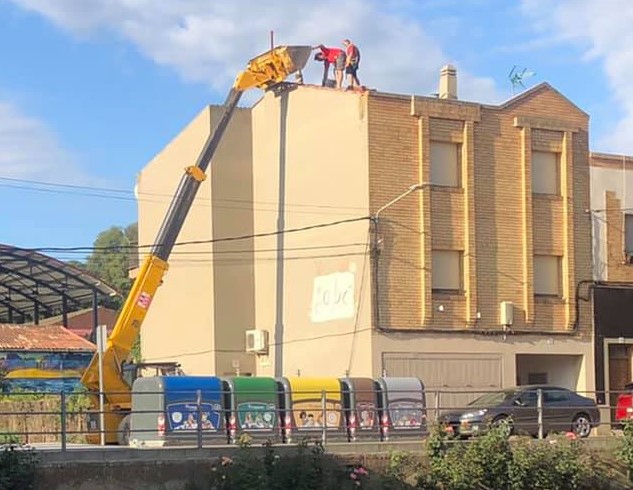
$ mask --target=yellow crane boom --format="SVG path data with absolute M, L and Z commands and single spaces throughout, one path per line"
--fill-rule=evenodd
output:
M 303 69 L 309 58 L 312 48 L 308 46 L 279 46 L 250 60 L 246 68 L 237 77 L 222 107 L 222 112 L 217 125 L 209 136 L 195 164 L 186 168 L 163 221 L 152 249 L 142 265 L 107 342 L 102 358 L 105 407 L 105 427 L 100 429 L 105 431 L 107 443 L 127 443 L 125 435 L 129 426 L 129 413 L 131 406 L 131 387 L 123 375 L 123 363 L 127 361 L 134 342 L 138 335 L 152 301 L 168 269 L 168 259 L 200 185 L 206 179 L 206 172 L 243 92 L 252 88 L 269 89 L 281 83 L 290 75 Z M 94 410 L 99 410 L 99 356 L 95 355 L 83 375 L 81 382 L 89 391 Z M 91 440 L 96 441 L 94 435 Z

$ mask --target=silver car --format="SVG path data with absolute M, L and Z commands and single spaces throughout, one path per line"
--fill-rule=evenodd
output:
M 541 397 L 543 435 L 553 432 L 572 432 L 578 437 L 588 437 L 593 427 L 600 423 L 600 414 L 595 401 L 564 388 L 546 385 L 526 385 L 484 394 L 471 402 L 463 409 L 440 414 L 440 421 L 451 435 L 459 437 L 468 437 L 482 433 L 490 426 L 506 423 L 510 433 L 537 435 L 539 431 L 539 409 L 538 396 L 540 389 Z

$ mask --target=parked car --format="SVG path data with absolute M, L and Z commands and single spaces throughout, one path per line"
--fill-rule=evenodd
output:
M 628 383 L 624 388 L 625 392 L 619 394 L 616 405 L 615 414 L 616 426 L 620 427 L 622 423 L 627 420 L 633 420 L 633 383 Z
M 551 432 L 572 432 L 578 437 L 588 437 L 592 428 L 600 423 L 600 414 L 595 401 L 564 388 L 546 385 L 526 385 L 484 394 L 471 402 L 463 409 L 440 414 L 440 422 L 444 424 L 449 433 L 458 437 L 468 437 L 484 432 L 488 427 L 507 423 L 509 433 L 539 435 L 538 389 L 542 390 L 542 411 L 543 433 L 545 435 Z

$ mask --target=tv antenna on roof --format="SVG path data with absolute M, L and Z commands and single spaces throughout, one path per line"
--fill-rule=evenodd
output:
M 536 73 L 530 70 L 529 72 L 527 68 L 523 68 L 515 64 L 512 69 L 508 75 L 508 77 L 512 85 L 512 95 L 514 96 L 518 88 L 518 87 L 525 88 L 523 81 L 526 78 L 533 77 Z

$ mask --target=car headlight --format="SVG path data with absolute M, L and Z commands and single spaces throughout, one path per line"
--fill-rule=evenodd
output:
M 482 417 L 486 414 L 488 410 L 486 409 L 482 409 L 474 412 L 469 412 L 462 415 L 461 415 L 460 419 L 462 420 L 467 419 L 473 419 Z

